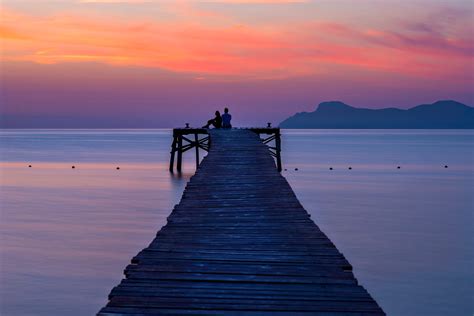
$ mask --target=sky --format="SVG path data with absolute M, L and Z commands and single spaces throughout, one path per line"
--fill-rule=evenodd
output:
M 193 126 L 200 126 L 217 111 L 229 106 L 235 126 L 263 126 L 269 121 L 275 125 L 296 112 L 313 111 L 321 101 L 339 100 L 357 107 L 376 108 L 393 107 L 406 108 L 439 100 L 452 99 L 474 106 L 474 3 L 470 0 L 334 0 L 330 1 L 266 0 L 161 1 L 153 0 L 2 0 L 0 16 L 1 60 L 1 127 L 177 127 L 189 122 Z

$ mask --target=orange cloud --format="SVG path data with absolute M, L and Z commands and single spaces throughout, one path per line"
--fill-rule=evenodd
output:
M 308 23 L 298 22 L 285 24 L 245 25 L 229 17 L 209 14 L 205 23 L 199 19 L 204 13 L 189 5 L 174 6 L 187 20 L 134 20 L 85 14 L 59 14 L 48 16 L 35 16 L 4 10 L 0 34 L 4 39 L 4 59 L 50 63 L 91 61 L 111 64 L 161 68 L 172 71 L 201 75 L 230 76 L 236 78 L 280 78 L 330 73 L 335 67 L 343 66 L 352 69 L 362 68 L 376 71 L 402 73 L 428 77 L 459 71 L 472 55 L 472 41 L 455 38 L 447 39 L 436 34 L 409 35 L 372 29 L 362 30 L 347 25 L 331 23 Z M 440 59 L 451 58 L 451 69 Z
M 189 0 L 185 2 L 197 3 L 201 2 L 204 3 L 228 3 L 233 4 L 231 3 L 238 4 L 285 4 L 298 3 L 302 3 L 309 2 L 306 0 Z M 133 4 L 142 3 L 159 3 L 163 1 L 157 0 L 79 0 L 80 3 L 129 3 Z M 184 2 L 178 0 L 175 2 Z
M 120 4 L 121 3 L 128 3 L 132 4 L 143 3 L 151 3 L 154 1 L 150 0 L 80 0 L 77 2 L 84 3 L 108 3 L 112 4 L 116 3 Z
M 0 25 L 0 38 L 4 39 L 15 40 L 24 40 L 28 38 L 26 35 L 21 34 L 11 27 L 5 26 Z

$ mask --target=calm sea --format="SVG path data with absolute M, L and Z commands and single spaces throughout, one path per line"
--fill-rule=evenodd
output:
M 474 286 L 473 219 L 474 199 L 474 131 L 428 130 L 283 130 L 283 173 L 312 217 L 353 265 L 356 277 L 389 315 L 472 315 Z M 133 256 L 151 241 L 180 197 L 186 183 L 194 171 L 194 161 L 185 159 L 185 171 L 181 177 L 173 176 L 167 171 L 171 138 L 171 130 L 2 130 L 0 134 L 1 210 L 0 315 L 93 315 L 106 303 L 108 292 L 121 280 L 123 270 Z

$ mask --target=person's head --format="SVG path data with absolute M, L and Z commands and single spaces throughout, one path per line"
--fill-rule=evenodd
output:
M 225 114 L 226 113 L 230 112 L 229 111 L 227 107 L 224 109 Z
M 216 117 L 219 117 L 220 116 L 220 112 L 218 111 L 216 111 L 215 114 Z

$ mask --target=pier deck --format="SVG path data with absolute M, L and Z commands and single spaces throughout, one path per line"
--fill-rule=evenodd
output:
M 209 153 L 187 185 L 180 202 L 174 209 L 168 219 L 168 223 L 159 232 L 150 245 L 135 256 L 125 270 L 125 279 L 111 291 L 108 304 L 97 315 L 316 315 L 384 315 L 383 311 L 354 277 L 351 265 L 310 218 L 285 179 L 277 170 L 267 148 L 260 140 L 258 135 L 248 130 L 210 130 L 212 142 Z

